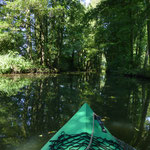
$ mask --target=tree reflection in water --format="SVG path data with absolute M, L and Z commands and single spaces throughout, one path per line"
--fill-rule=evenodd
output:
M 96 74 L 61 74 L 63 75 L 41 76 L 15 76 L 7 77 L 1 76 L 0 81 L 0 148 L 4 150 L 20 150 L 27 149 L 29 150 L 40 149 L 45 142 L 63 125 L 64 125 L 69 118 L 77 111 L 84 102 L 88 102 L 94 111 L 98 114 L 102 116 L 106 126 L 113 135 L 117 137 L 140 150 L 150 149 L 149 140 L 150 142 L 150 84 L 145 81 L 141 81 L 134 79 L 119 77 L 112 77 Z

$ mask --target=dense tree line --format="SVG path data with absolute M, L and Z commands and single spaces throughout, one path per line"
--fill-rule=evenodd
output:
M 150 0 L 127 0 L 123 1 L 103 0 L 91 0 L 91 6 L 86 7 L 78 0 L 29 0 L 25 1 L 19 0 L 1 1 L 0 8 L 0 54 L 8 54 L 10 51 L 17 52 L 35 64 L 54 70 L 61 71 L 82 71 L 93 70 L 100 71 L 102 66 L 106 60 L 107 71 L 132 72 L 139 70 L 149 70 L 150 56 L 150 17 L 149 13 L 150 7 Z
M 66 71 L 83 70 L 95 69 L 94 57 L 96 54 L 95 50 L 93 50 L 92 55 L 89 47 L 93 47 L 91 42 L 89 43 L 92 37 L 86 38 L 91 34 L 90 32 L 91 30 L 89 24 L 85 20 L 86 8 L 81 4 L 79 0 L 69 1 L 71 0 L 35 0 L 22 1 L 20 0 L 15 0 L 13 1 L 7 2 L 3 5 L 1 5 L 1 12 L 0 10 L 1 18 L 0 23 L 1 27 L 0 32 L 0 53 L 4 54 L 8 53 L 8 50 L 14 51 L 18 51 L 21 55 L 27 58 L 36 64 L 42 65 L 48 68 Z
M 149 69 L 150 57 L 150 14 L 148 13 L 150 9 L 150 0 L 129 0 L 121 1 L 105 0 L 107 1 L 102 1 L 97 5 L 95 9 L 91 10 L 91 15 L 94 20 L 96 20 L 96 28 L 97 26 L 95 37 L 97 45 L 102 49 L 105 55 L 107 62 L 107 71 L 113 71 L 111 70 L 122 71 L 131 71 L 139 69 L 145 69 L 143 70 Z

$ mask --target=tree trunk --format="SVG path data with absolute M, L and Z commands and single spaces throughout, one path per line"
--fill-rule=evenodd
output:
M 144 67 L 143 67 L 145 70 L 148 64 L 149 51 L 147 47 L 147 49 L 145 55 L 144 63 Z
M 150 0 L 146 0 L 147 10 L 147 46 L 148 50 L 149 62 L 150 64 L 150 18 L 149 11 L 148 11 L 150 7 Z
M 150 63 L 150 20 L 148 20 L 147 23 L 147 43 L 148 53 L 149 55 L 148 54 L 149 58 L 149 65 Z
M 133 25 L 134 23 L 133 23 L 133 12 L 132 12 L 132 9 L 130 8 L 130 11 L 129 11 L 129 17 L 130 17 L 130 41 L 129 42 L 130 42 L 130 63 L 132 68 L 133 67 L 134 57 L 133 55 L 134 52 L 133 52 Z M 132 0 L 131 0 L 130 5 L 132 5 Z M 131 7 L 131 6 L 130 6 Z
M 44 62 L 45 60 L 45 64 L 48 68 L 50 65 L 48 59 L 49 61 L 48 57 L 49 59 L 48 52 L 48 44 L 47 46 L 48 42 L 48 17 L 46 14 L 44 17 L 43 23 L 44 21 L 44 53 L 45 51 L 44 55 L 45 54 L 44 58 L 45 56 Z
M 42 23 L 40 23 L 40 50 L 39 48 L 40 54 L 40 65 L 44 65 L 44 59 L 45 61 L 44 54 L 45 56 L 44 52 L 43 41 L 43 37 L 42 26 L 43 28 Z
M 30 60 L 34 60 L 32 58 L 32 43 L 31 30 L 31 23 L 30 14 L 30 10 L 27 10 L 27 17 L 26 15 L 27 19 L 27 28 L 26 26 L 27 32 L 27 46 L 28 44 L 27 49 L 27 53 L 29 54 L 27 54 Z

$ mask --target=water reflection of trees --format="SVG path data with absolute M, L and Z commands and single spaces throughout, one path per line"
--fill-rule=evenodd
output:
M 18 92 L 13 95 L 8 93 L 3 90 L 3 92 L 0 92 L 0 124 L 0 145 L 5 149 L 6 145 L 18 145 L 28 138 L 32 136 L 39 135 L 46 135 L 52 131 L 57 131 L 78 109 L 84 102 L 88 102 L 97 114 L 101 114 L 103 116 L 107 119 L 106 125 L 111 131 L 114 135 L 118 137 L 132 145 L 137 146 L 145 150 L 146 146 L 148 147 L 149 142 L 148 141 L 150 137 L 149 126 L 150 126 L 148 122 L 146 124 L 146 117 L 150 116 L 150 109 L 148 109 L 149 104 L 150 100 L 150 85 L 142 81 L 138 81 L 134 79 L 111 77 L 106 78 L 102 75 L 92 74 L 79 74 L 74 75 L 59 75 L 56 77 L 52 77 L 30 78 L 30 84 L 22 86 L 20 91 L 20 87 L 18 85 Z M 23 81 L 23 77 L 21 80 Z M 18 78 L 16 81 L 18 82 Z
M 120 127 L 123 129 L 122 125 L 124 128 L 128 128 L 130 129 L 125 129 L 120 132 L 121 134 L 119 135 L 121 139 L 132 145 L 136 147 L 142 148 L 142 150 L 146 150 L 146 149 L 149 145 L 148 141 L 146 144 L 147 139 L 149 139 L 149 133 L 150 121 L 147 125 L 146 122 L 146 116 L 149 115 L 150 117 L 150 114 L 148 114 L 148 109 L 150 101 L 150 84 L 147 83 L 143 81 L 137 81 L 136 79 L 124 78 L 110 77 L 112 78 L 107 78 L 104 89 L 103 88 L 104 99 L 107 99 L 106 104 L 106 109 L 110 109 L 113 108 L 113 111 L 109 114 L 105 114 L 112 118 L 114 122 L 120 122 Z M 107 113 L 111 111 L 109 110 L 105 112 Z M 125 123 L 129 123 L 126 126 Z M 141 147 L 145 147 L 144 149 Z M 123 132 L 125 131 L 126 133 Z

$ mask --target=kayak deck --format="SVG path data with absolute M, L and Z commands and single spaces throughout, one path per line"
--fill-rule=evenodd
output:
M 75 149 L 82 150 L 88 150 L 86 149 L 95 150 L 123 150 L 123 148 L 119 143 L 115 137 L 111 135 L 111 134 L 107 129 L 107 128 L 101 125 L 100 124 L 98 120 L 94 118 L 94 113 L 87 103 L 85 103 L 78 111 L 62 128 L 45 144 L 41 150 L 77 150 Z

